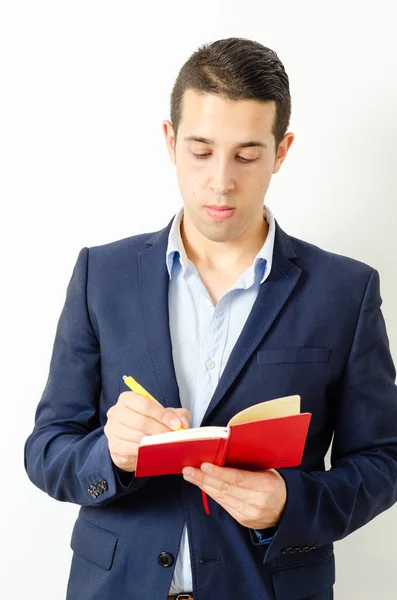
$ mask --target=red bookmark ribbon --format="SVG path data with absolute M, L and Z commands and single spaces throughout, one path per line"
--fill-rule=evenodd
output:
M 206 514 L 210 515 L 210 512 L 208 504 L 208 499 L 206 494 L 202 489 L 202 495 L 203 503 Z

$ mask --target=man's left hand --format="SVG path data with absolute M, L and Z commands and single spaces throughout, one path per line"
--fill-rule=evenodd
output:
M 231 468 L 218 466 L 208 463 L 203 463 L 200 469 L 189 467 L 183 468 L 183 475 L 185 480 L 196 485 L 220 505 L 236 520 L 243 526 L 253 529 L 263 529 L 277 526 L 286 503 L 287 492 L 284 480 L 276 470 L 272 469 L 258 472 L 254 472 Z M 193 476 L 188 476 L 189 471 Z

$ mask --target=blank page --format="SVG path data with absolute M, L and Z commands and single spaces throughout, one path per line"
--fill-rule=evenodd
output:
M 280 417 L 295 415 L 300 413 L 300 406 L 301 398 L 298 394 L 289 396 L 263 402 L 249 407 L 238 413 L 229 421 L 228 426 L 233 425 L 266 419 Z

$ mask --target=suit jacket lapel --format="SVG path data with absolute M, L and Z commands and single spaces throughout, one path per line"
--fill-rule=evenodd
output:
M 222 399 L 266 334 L 288 299 L 295 287 L 303 271 L 288 259 L 297 257 L 289 237 L 275 221 L 276 227 L 272 266 L 271 272 L 265 281 L 261 284 L 259 292 L 254 304 L 240 335 L 233 349 L 201 423 L 204 425 L 210 414 Z
M 181 407 L 178 386 L 175 373 L 172 355 L 172 347 L 169 324 L 168 293 L 169 277 L 166 265 L 166 253 L 168 241 L 168 237 L 172 222 L 172 219 L 167 227 L 151 236 L 146 242 L 150 246 L 139 253 L 138 258 L 139 282 L 142 313 L 151 357 L 155 375 L 157 376 L 157 391 L 154 381 L 152 394 L 162 405 L 170 407 Z

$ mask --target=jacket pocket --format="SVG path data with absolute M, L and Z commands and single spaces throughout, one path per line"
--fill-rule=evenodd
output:
M 334 554 L 332 553 L 316 561 L 302 565 L 276 569 L 272 571 L 272 578 L 275 596 L 275 600 L 298 600 L 317 595 L 330 589 L 335 584 L 335 561 Z
M 260 364 L 295 363 L 329 362 L 330 348 L 324 347 L 286 347 L 284 348 L 276 348 L 257 351 L 257 362 Z
M 118 539 L 118 535 L 114 533 L 96 526 L 90 523 L 81 517 L 78 517 L 74 526 L 71 539 L 71 548 L 75 553 L 98 566 L 102 567 L 103 569 L 110 570 L 112 563 Z

